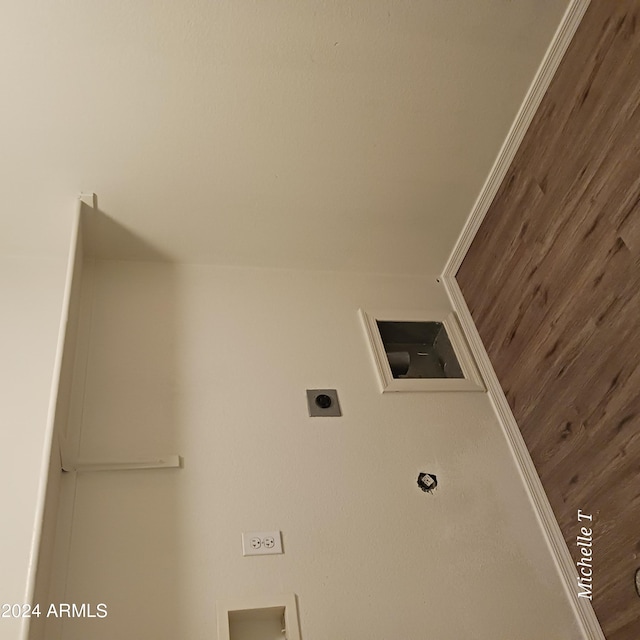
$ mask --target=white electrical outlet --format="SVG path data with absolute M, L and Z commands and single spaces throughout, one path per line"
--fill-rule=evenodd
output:
M 248 532 L 242 533 L 242 540 L 243 556 L 256 555 L 283 554 L 281 535 L 281 531 L 269 531 L 267 532 Z

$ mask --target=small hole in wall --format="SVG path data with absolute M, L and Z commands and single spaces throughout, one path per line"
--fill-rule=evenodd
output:
M 438 483 L 436 475 L 427 473 L 421 472 L 418 477 L 417 483 L 421 490 L 427 493 L 432 493 L 437 487 Z

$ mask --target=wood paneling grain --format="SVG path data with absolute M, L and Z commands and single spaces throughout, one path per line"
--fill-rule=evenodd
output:
M 640 0 L 593 0 L 456 277 L 531 454 L 573 557 L 577 560 L 578 510 L 594 514 L 594 608 L 608 640 L 637 640 L 640 636 L 640 599 L 634 589 L 634 572 L 640 565 Z

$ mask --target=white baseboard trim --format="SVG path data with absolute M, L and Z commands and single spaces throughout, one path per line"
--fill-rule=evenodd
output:
M 478 332 L 460 288 L 455 278 L 448 276 L 441 279 L 448 295 L 486 386 L 488 394 L 505 435 L 528 494 L 578 622 L 586 640 L 606 640 L 589 600 L 578 597 L 578 573 L 521 433 L 509 405 Z
M 546 52 L 522 104 L 475 203 L 443 271 L 443 276 L 455 276 L 460 267 L 467 252 L 503 180 L 561 61 L 591 0 L 571 0 Z
M 576 568 L 521 433 L 502 389 L 455 277 L 479 229 L 538 108 L 591 0 L 571 0 L 505 140 L 442 273 L 441 279 L 486 386 L 488 394 L 504 433 L 564 587 L 585 640 L 606 640 L 589 600 L 578 597 L 578 576 Z

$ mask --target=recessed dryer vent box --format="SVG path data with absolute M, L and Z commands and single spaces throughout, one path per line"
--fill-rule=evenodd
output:
M 382 391 L 483 391 L 485 387 L 453 312 L 368 312 L 359 310 L 370 347 Z
M 217 603 L 218 631 L 218 640 L 300 640 L 300 633 L 295 593 L 284 595 L 222 601 Z

